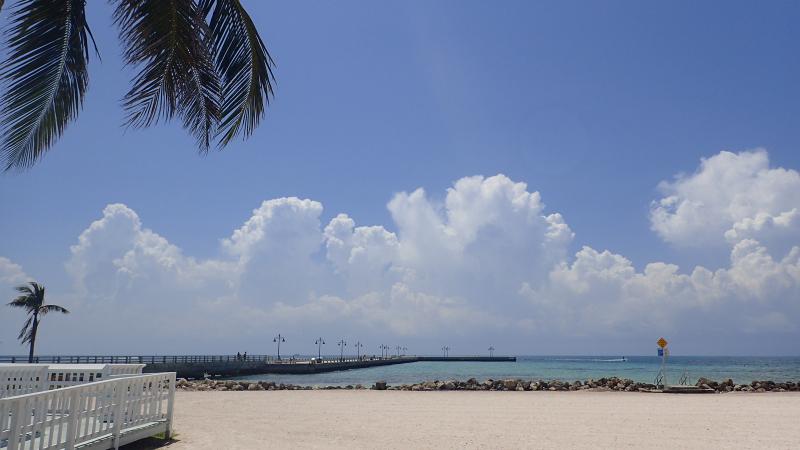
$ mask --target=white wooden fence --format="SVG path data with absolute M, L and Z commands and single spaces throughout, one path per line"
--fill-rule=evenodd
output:
M 141 374 L 144 364 L 0 364 L 0 398 L 73 386 L 96 381 L 133 375 Z
M 7 365 L 0 365 L 0 399 L 11 396 L 25 394 L 42 391 L 48 377 L 48 366 L 43 364 L 9 364 Z
M 0 399 L 0 450 L 40 450 L 109 449 L 160 433 L 170 436 L 174 404 L 175 384 L 175 373 L 160 373 L 112 379 L 59 389 L 21 395 Z
M 107 365 L 109 376 L 129 375 L 141 374 L 146 364 L 109 364 Z

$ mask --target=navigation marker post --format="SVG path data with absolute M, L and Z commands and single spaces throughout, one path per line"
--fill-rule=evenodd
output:
M 667 385 L 666 366 L 666 360 L 669 355 L 669 351 L 667 347 L 668 343 L 662 336 L 657 342 L 658 347 L 657 353 L 661 358 L 661 364 L 660 369 L 658 375 L 656 379 L 656 385 L 658 385 L 660 379 L 661 383 L 660 383 L 664 389 Z

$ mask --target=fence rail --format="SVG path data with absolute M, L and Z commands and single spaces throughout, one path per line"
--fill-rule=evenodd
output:
M 175 373 L 161 373 L 118 378 L 48 391 L 27 394 L 0 399 L 0 447 L 9 450 L 35 449 L 40 450 L 73 449 L 77 446 L 84 448 L 115 448 L 141 438 L 163 432 L 170 436 L 174 405 Z
M 142 374 L 145 364 L 20 364 L 0 363 L 0 398 L 13 396 L 68 387 L 108 379 Z

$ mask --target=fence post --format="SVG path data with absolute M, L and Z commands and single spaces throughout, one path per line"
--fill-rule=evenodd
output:
M 9 431 L 8 450 L 18 450 L 20 438 L 20 430 L 21 426 L 20 421 L 20 417 L 22 414 L 22 405 L 23 399 L 18 399 L 12 402 L 11 407 L 12 416 L 11 417 L 9 427 Z
M 120 445 L 120 441 L 122 424 L 124 420 L 123 415 L 123 410 L 124 396 L 128 387 L 128 382 L 120 382 L 117 387 L 118 391 L 116 397 L 116 403 L 114 406 L 114 411 L 113 416 L 114 424 L 113 435 L 114 449 L 118 450 Z
M 171 373 L 169 376 L 169 390 L 167 412 L 165 438 L 167 440 L 171 440 L 173 413 L 174 409 L 175 393 L 176 386 L 175 373 Z
M 69 400 L 69 412 L 70 410 L 69 421 L 67 427 L 66 450 L 74 450 L 77 437 L 76 437 L 80 414 L 80 409 L 78 404 L 80 400 L 80 390 L 74 388 Z

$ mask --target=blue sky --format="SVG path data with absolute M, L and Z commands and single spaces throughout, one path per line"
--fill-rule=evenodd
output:
M 730 265 L 731 249 L 684 242 L 653 230 L 651 203 L 665 196 L 657 186 L 681 173 L 698 172 L 700 161 L 728 150 L 736 153 L 763 147 L 768 152 L 769 168 L 800 169 L 800 82 L 799 29 L 800 5 L 796 2 L 615 2 L 453 2 L 245 2 L 276 62 L 277 94 L 260 129 L 246 142 L 236 142 L 222 152 L 199 156 L 178 122 L 144 130 L 123 130 L 120 103 L 133 72 L 123 66 L 108 3 L 89 1 L 88 17 L 103 58 L 94 62 L 84 112 L 46 157 L 30 171 L 0 175 L 0 254 L 50 286 L 67 301 L 81 302 L 66 264 L 73 256 L 70 247 L 108 204 L 121 203 L 137 214 L 143 224 L 190 257 L 202 260 L 219 258 L 223 240 L 250 218 L 263 201 L 292 195 L 322 203 L 321 228 L 339 213 L 345 213 L 359 225 L 380 225 L 395 233 L 399 226 L 386 204 L 398 193 L 424 188 L 432 205 L 445 203 L 446 189 L 465 176 L 502 174 L 541 194 L 544 215 L 559 212 L 575 236 L 565 244 L 567 265 L 584 245 L 625 256 L 639 272 L 654 260 L 678 265 L 685 274 L 699 264 L 713 271 Z M 788 234 L 788 244 L 772 255 L 779 260 L 800 240 L 796 234 Z M 796 306 L 775 309 L 793 320 Z M 558 350 L 581 353 L 576 346 Z M 758 342 L 772 342 L 772 333 Z

